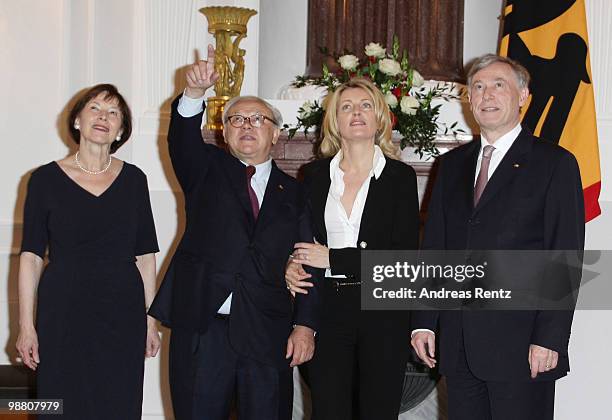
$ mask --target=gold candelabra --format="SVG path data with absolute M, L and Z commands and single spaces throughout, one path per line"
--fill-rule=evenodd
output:
M 245 8 L 212 6 L 199 9 L 205 15 L 208 21 L 208 32 L 215 35 L 215 70 L 220 75 L 214 87 L 215 96 L 208 99 L 206 128 L 213 130 L 219 130 L 223 128 L 222 116 L 225 103 L 231 98 L 239 95 L 244 77 L 245 64 L 244 59 L 246 51 L 238 46 L 247 33 L 247 23 L 251 16 L 258 13 L 254 10 Z

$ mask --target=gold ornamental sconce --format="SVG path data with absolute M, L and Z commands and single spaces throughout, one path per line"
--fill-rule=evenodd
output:
M 212 130 L 221 130 L 223 126 L 222 116 L 225 103 L 231 98 L 239 95 L 244 77 L 245 64 L 244 59 L 246 51 L 239 47 L 241 40 L 247 36 L 247 21 L 258 12 L 254 10 L 245 8 L 223 6 L 215 6 L 199 9 L 205 15 L 208 21 L 208 32 L 215 35 L 215 70 L 220 76 L 214 86 L 215 96 L 208 98 L 206 128 Z

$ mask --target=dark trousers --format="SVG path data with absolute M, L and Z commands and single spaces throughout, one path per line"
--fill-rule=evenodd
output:
M 228 331 L 229 320 L 215 319 L 206 333 L 201 335 L 196 333 L 174 329 L 171 336 L 169 370 L 171 394 L 176 420 L 228 420 L 232 401 L 236 402 L 240 420 L 290 420 L 292 415 L 293 390 L 292 373 L 290 369 L 281 370 L 237 354 L 230 345 Z
M 337 290 L 331 287 L 324 289 L 322 322 L 316 337 L 315 356 L 306 366 L 307 380 L 311 389 L 313 415 L 312 420 L 397 420 L 401 399 L 405 370 L 409 353 L 410 339 L 409 325 L 405 314 L 360 311 L 360 287 L 347 286 Z M 397 315 L 406 321 L 397 322 Z
M 458 356 L 456 372 L 446 377 L 448 392 L 448 402 L 449 420 L 552 420 L 554 412 L 555 381 L 508 382 L 484 381 L 474 376 L 470 371 L 463 346 L 461 346 Z

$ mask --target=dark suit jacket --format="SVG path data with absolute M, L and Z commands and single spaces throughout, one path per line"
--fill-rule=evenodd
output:
M 333 275 L 344 274 L 350 279 L 361 280 L 361 250 L 392 250 L 417 249 L 419 234 L 419 206 L 415 171 L 409 166 L 397 160 L 386 158 L 386 164 L 378 179 L 372 177 L 362 216 L 357 244 L 358 248 L 330 249 L 330 268 Z M 320 243 L 327 246 L 327 235 L 324 216 L 326 203 L 331 182 L 330 177 L 330 162 L 332 158 L 326 158 L 309 163 L 304 168 L 304 182 L 310 192 L 315 239 Z M 401 323 L 399 332 L 405 340 L 410 327 L 409 321 L 409 311 L 383 311 L 376 317 L 394 319 Z
M 476 164 L 481 144 L 479 138 L 442 156 L 431 200 L 424 234 L 423 249 L 445 250 L 582 250 L 584 246 L 584 211 L 582 187 L 577 162 L 572 154 L 558 145 L 536 138 L 524 128 L 491 177 L 476 208 L 472 205 Z M 424 311 L 413 314 L 412 328 L 426 328 L 436 331 L 439 322 L 440 372 L 448 375 L 454 372 L 460 340 L 464 339 L 466 356 L 471 370 L 479 378 L 492 381 L 529 380 L 528 349 L 530 344 L 536 344 L 559 352 L 560 358 L 557 369 L 539 374 L 536 380 L 552 380 L 566 375 L 569 370 L 567 351 L 573 313 L 569 311 L 464 311 Z
M 217 147 L 202 142 L 200 127 L 203 113 L 184 119 L 177 111 L 178 97 L 173 104 L 168 138 L 170 155 L 175 172 L 185 195 L 186 229 L 150 311 L 152 315 L 171 328 L 204 333 L 218 310 L 229 294 L 233 292 L 229 330 L 231 344 L 238 353 L 272 365 L 287 367 L 289 362 L 285 359 L 286 343 L 294 323 L 317 329 L 317 289 L 305 296 L 299 294 L 293 303 L 284 279 L 285 265 L 296 241 L 312 241 L 311 221 L 302 188 L 295 179 L 285 174 L 273 164 L 262 205 L 256 223 L 253 216 L 247 190 L 245 166 L 236 158 Z

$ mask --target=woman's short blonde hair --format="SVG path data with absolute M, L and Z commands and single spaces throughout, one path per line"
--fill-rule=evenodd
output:
M 386 102 L 382 93 L 370 80 L 363 78 L 353 78 L 348 81 L 340 85 L 332 92 L 328 94 L 324 100 L 323 105 L 325 112 L 323 123 L 323 139 L 320 146 L 320 154 L 324 157 L 334 156 L 341 148 L 341 137 L 338 126 L 337 117 L 338 106 L 342 93 L 348 89 L 357 88 L 364 90 L 372 99 L 378 127 L 375 137 L 375 142 L 381 149 L 385 156 L 396 159 L 398 158 L 398 148 L 392 141 L 392 125 L 389 106 Z

